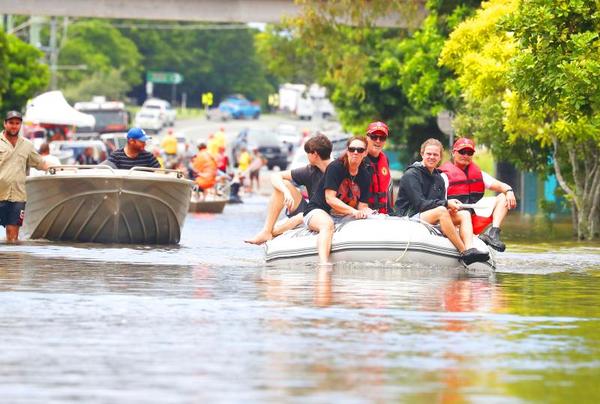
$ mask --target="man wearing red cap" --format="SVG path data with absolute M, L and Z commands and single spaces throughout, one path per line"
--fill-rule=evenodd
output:
M 463 203 L 477 203 L 483 196 L 486 188 L 499 193 L 495 198 L 495 204 L 492 215 L 488 217 L 481 217 L 472 213 L 473 233 L 479 234 L 479 238 L 494 249 L 501 252 L 505 250 L 505 245 L 500 239 L 500 226 L 508 211 L 516 207 L 516 200 L 513 190 L 509 185 L 498 180 L 483 171 L 472 161 L 475 150 L 475 144 L 473 140 L 466 138 L 459 138 L 453 145 L 452 162 L 446 162 L 439 168 L 443 173 L 447 191 L 447 196 L 459 200 Z M 491 222 L 492 226 L 487 233 L 481 233 Z
M 368 156 L 364 161 L 372 175 L 370 191 L 371 195 L 367 203 L 371 209 L 386 214 L 392 211 L 392 198 L 390 190 L 391 178 L 388 159 L 383 151 L 383 149 L 389 133 L 388 125 L 380 121 L 369 124 L 366 132 L 368 144 L 367 148 Z

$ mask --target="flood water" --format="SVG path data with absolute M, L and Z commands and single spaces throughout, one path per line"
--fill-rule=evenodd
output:
M 24 242 L 19 245 L 0 245 L 0 401 L 8 403 L 65 401 L 170 403 L 193 402 L 481 402 L 490 403 L 551 402 L 598 402 L 600 395 L 600 251 L 599 245 L 508 243 L 508 252 L 499 255 L 496 275 L 483 278 L 428 268 L 376 265 L 340 265 L 331 272 L 320 272 L 311 266 L 264 266 L 262 248 L 243 244 L 241 240 L 261 228 L 267 198 L 255 195 L 242 205 L 227 205 L 224 215 L 188 215 L 180 247 L 137 247 Z

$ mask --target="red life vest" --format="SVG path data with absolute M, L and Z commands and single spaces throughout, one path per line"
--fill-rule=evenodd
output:
M 467 166 L 466 172 L 459 168 L 451 162 L 445 162 L 439 169 L 447 175 L 449 182 L 447 192 L 448 198 L 457 199 L 464 203 L 475 203 L 483 197 L 485 190 L 481 169 L 476 164 L 472 163 Z
M 388 160 L 385 154 L 381 151 L 377 164 L 376 164 L 370 159 L 368 159 L 368 165 L 372 172 L 372 177 L 370 189 L 370 195 L 368 202 L 369 207 L 381 213 L 388 213 L 388 192 L 391 180 L 391 177 Z

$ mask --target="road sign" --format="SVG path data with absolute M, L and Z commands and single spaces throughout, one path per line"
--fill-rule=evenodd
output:
M 213 103 L 213 94 L 212 92 L 202 93 L 202 104 L 206 106 L 211 106 Z
M 146 81 L 158 84 L 178 84 L 183 81 L 183 77 L 181 74 L 174 72 L 154 72 L 150 71 L 147 72 Z

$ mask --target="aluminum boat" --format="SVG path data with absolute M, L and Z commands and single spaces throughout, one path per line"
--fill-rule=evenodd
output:
M 129 170 L 119 170 L 103 165 L 91 166 L 63 166 L 51 167 L 47 172 L 27 178 L 26 189 L 28 197 L 23 228 L 26 237 L 59 241 L 152 244 L 177 244 L 180 239 L 182 227 L 189 208 L 193 182 L 183 178 L 183 174 L 175 170 L 135 167 Z

